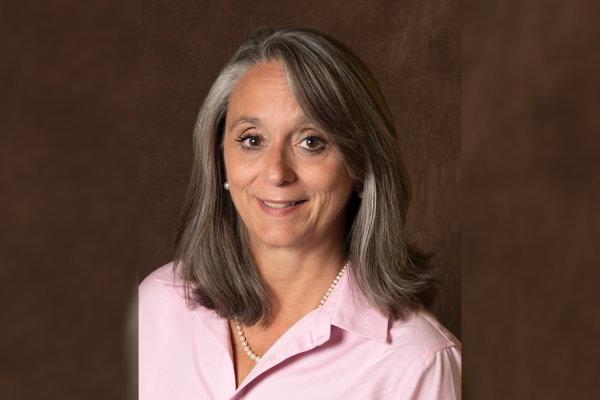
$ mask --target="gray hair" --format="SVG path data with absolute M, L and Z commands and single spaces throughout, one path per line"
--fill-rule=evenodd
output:
M 348 47 L 329 35 L 312 29 L 287 27 L 279 29 L 261 27 L 254 31 L 241 45 L 216 79 L 200 110 L 194 132 L 194 164 L 177 234 L 175 256 L 175 269 L 179 266 L 186 285 L 186 297 L 190 306 L 199 305 L 212 309 L 221 317 L 229 319 L 236 317 L 245 325 L 262 324 L 267 327 L 273 319 L 275 311 L 271 293 L 260 275 L 250 251 L 247 234 L 230 198 L 223 189 L 225 172 L 221 144 L 229 99 L 237 80 L 255 64 L 276 60 L 281 61 L 292 90 L 304 112 L 324 129 L 342 156 L 348 171 L 361 195 L 355 191 L 348 202 L 344 248 L 346 259 L 351 261 L 355 282 L 371 304 L 383 313 L 396 319 L 404 317 L 407 312 L 430 305 L 435 293 L 435 273 L 428 263 L 429 257 L 408 242 L 405 233 L 405 222 L 410 196 L 409 183 L 391 113 L 374 78 L 366 66 Z

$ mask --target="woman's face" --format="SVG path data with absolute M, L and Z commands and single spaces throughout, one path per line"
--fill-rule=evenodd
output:
M 323 131 L 305 115 L 289 87 L 281 62 L 273 61 L 254 66 L 238 81 L 230 99 L 223 142 L 224 159 L 232 200 L 249 233 L 252 243 L 276 247 L 296 247 L 330 243 L 333 239 L 339 242 L 343 233 L 344 212 L 353 188 L 353 182 L 344 165 L 340 154 L 332 145 Z

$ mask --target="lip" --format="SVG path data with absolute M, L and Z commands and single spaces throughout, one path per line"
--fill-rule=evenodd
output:
M 268 215 L 277 216 L 283 216 L 288 215 L 294 212 L 303 206 L 307 201 L 307 199 L 295 200 L 282 200 L 260 199 L 257 198 L 258 205 L 262 212 Z M 283 208 L 278 209 L 276 208 L 272 208 L 264 203 L 279 204 L 285 204 L 292 203 L 294 202 L 298 202 L 291 206 Z

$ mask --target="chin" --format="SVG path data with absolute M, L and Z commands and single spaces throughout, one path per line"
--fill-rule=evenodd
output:
M 291 247 L 301 243 L 305 236 L 297 232 L 292 231 L 288 230 L 276 229 L 272 229 L 260 232 L 257 236 L 258 240 L 263 243 L 270 246 L 277 247 Z

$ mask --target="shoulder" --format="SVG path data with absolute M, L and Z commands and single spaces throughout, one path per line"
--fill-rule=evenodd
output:
M 407 362 L 407 369 L 401 380 L 398 397 L 404 399 L 439 398 L 450 399 L 460 398 L 461 366 L 461 342 L 439 322 L 429 311 L 417 311 L 404 320 L 398 320 L 391 323 L 389 340 L 397 355 Z
M 147 391 L 151 384 L 160 373 L 162 360 L 167 351 L 170 335 L 182 327 L 177 322 L 177 316 L 185 314 L 186 305 L 183 288 L 183 281 L 175 274 L 173 261 L 151 272 L 140 284 L 138 288 L 138 378 L 140 383 L 140 389 Z
M 171 285 L 183 285 L 183 281 L 181 277 L 176 273 L 174 262 L 170 262 L 151 272 L 140 284 L 139 289 L 145 291 L 155 287 L 159 287 L 164 284 Z
M 181 313 L 185 313 L 187 308 L 184 293 L 183 280 L 177 277 L 174 270 L 174 263 L 170 262 L 151 272 L 140 284 L 138 288 L 138 336 L 140 351 L 140 357 L 148 357 L 148 354 L 155 354 L 154 350 L 148 350 L 157 348 L 157 344 L 164 343 L 170 331 L 173 327 L 173 318 Z
M 138 291 L 139 310 L 140 316 L 150 314 L 157 314 L 164 310 L 170 304 L 173 299 L 179 298 L 183 301 L 183 289 L 184 283 L 182 279 L 178 276 L 173 262 L 169 262 L 153 271 L 139 284 Z
M 415 311 L 411 315 L 404 319 L 391 322 L 388 340 L 390 346 L 396 354 L 400 355 L 404 360 L 408 361 L 412 364 L 416 364 L 424 362 L 433 355 L 445 349 L 453 349 L 453 353 L 460 354 L 461 345 L 457 338 L 444 327 L 430 311 Z
M 412 347 L 418 352 L 436 351 L 446 347 L 456 347 L 460 349 L 461 345 L 458 339 L 441 324 L 431 312 L 422 310 L 413 312 L 407 318 L 391 322 L 389 334 L 390 344 L 394 347 Z

